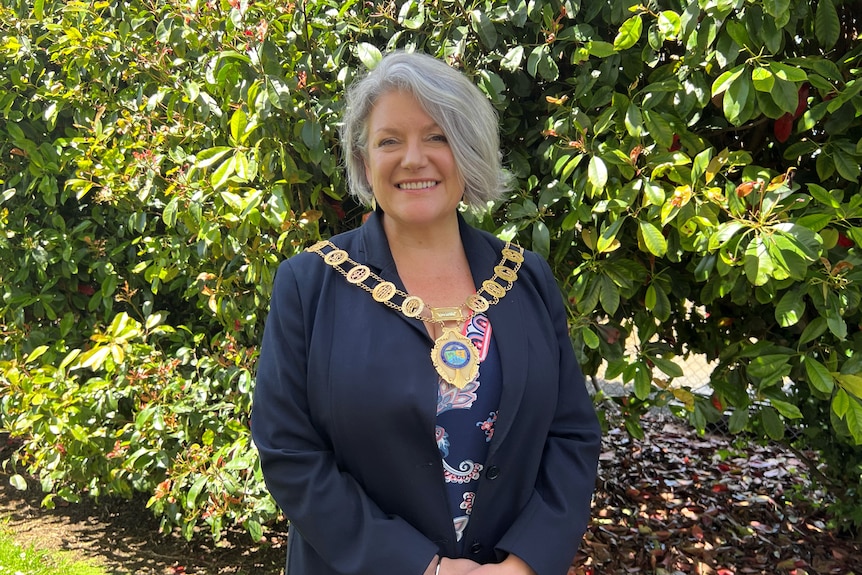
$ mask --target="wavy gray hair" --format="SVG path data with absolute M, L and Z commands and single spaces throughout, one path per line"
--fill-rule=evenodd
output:
M 510 177 L 501 165 L 498 117 L 491 103 L 467 77 L 438 59 L 425 54 L 396 51 L 385 56 L 375 68 L 351 84 L 346 93 L 346 104 L 341 133 L 346 162 L 349 191 L 365 205 L 372 205 L 373 191 L 366 177 L 365 162 L 367 155 L 368 118 L 378 98 L 391 91 L 401 90 L 411 93 L 443 131 L 451 147 L 457 167 L 465 182 L 464 202 L 473 208 L 486 210 L 487 202 L 499 199 L 510 187 Z

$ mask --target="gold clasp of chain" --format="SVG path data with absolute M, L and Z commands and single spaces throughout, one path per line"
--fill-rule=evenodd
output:
M 431 322 L 440 322 L 440 323 L 452 321 L 462 322 L 467 319 L 463 311 L 462 307 L 430 307 L 431 315 Z

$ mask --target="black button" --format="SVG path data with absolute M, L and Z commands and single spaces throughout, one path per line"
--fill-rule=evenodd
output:
M 477 540 L 475 540 L 472 544 L 470 549 L 471 553 L 476 554 L 477 554 L 481 551 L 482 547 L 481 543 Z
M 493 466 L 489 467 L 486 473 L 486 477 L 491 480 L 492 480 L 496 479 L 499 475 L 499 468 L 496 466 Z

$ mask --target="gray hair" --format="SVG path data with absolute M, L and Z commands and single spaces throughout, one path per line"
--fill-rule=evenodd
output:
M 486 209 L 487 203 L 501 198 L 510 187 L 510 177 L 501 165 L 498 117 L 491 103 L 465 75 L 432 56 L 419 53 L 396 51 L 385 56 L 375 68 L 351 84 L 346 93 L 346 105 L 341 132 L 346 164 L 349 192 L 366 205 L 372 205 L 373 191 L 366 177 L 365 162 L 367 155 L 368 118 L 378 98 L 391 91 L 401 90 L 411 93 L 443 131 L 451 147 L 457 167 L 465 182 L 464 202 L 473 208 Z

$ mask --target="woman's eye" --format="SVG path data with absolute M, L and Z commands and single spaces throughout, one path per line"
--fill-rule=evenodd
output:
M 380 140 L 376 146 L 381 147 L 394 144 L 396 142 L 395 140 L 391 138 Z
M 441 142 L 445 143 L 449 141 L 448 140 L 445 135 L 441 134 L 435 134 L 430 137 L 431 142 L 432 141 L 437 142 Z

